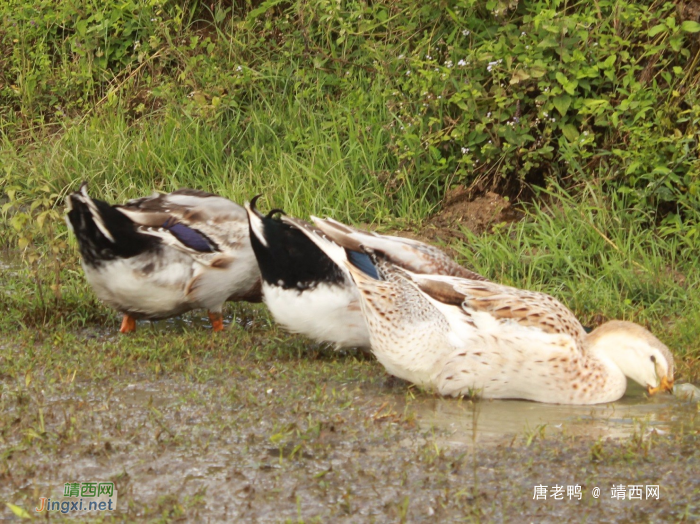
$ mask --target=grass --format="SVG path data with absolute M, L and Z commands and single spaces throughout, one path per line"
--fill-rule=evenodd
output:
M 179 187 L 193 187 L 218 192 L 241 202 L 260 191 L 268 197 L 269 206 L 280 206 L 293 215 L 305 217 L 314 214 L 371 222 L 382 230 L 410 228 L 419 233 L 429 225 L 430 199 L 406 191 L 394 197 L 371 186 L 376 177 L 364 177 L 364 171 L 381 165 L 382 147 L 342 144 L 334 127 L 320 131 L 309 139 L 318 145 L 294 156 L 290 145 L 265 135 L 264 130 L 279 114 L 270 110 L 265 124 L 251 121 L 241 134 L 226 126 L 210 126 L 194 120 L 180 121 L 161 115 L 130 124 L 118 115 L 96 117 L 52 139 L 13 150 L 10 169 L 26 171 L 26 181 L 45 176 L 47 191 L 61 196 L 87 179 L 94 193 L 111 201 L 120 201 L 156 190 L 166 191 Z M 646 325 L 676 352 L 680 380 L 697 381 L 700 376 L 700 316 L 698 288 L 700 266 L 694 253 L 679 235 L 665 234 L 661 228 L 648 226 L 655 218 L 628 205 L 624 194 L 607 194 L 593 185 L 583 185 L 574 196 L 555 186 L 541 191 L 533 203 L 522 205 L 523 219 L 510 224 L 496 224 L 486 233 L 479 236 L 463 228 L 459 235 L 446 229 L 438 232 L 463 263 L 497 282 L 551 293 L 572 309 L 586 326 L 595 326 L 608 319 L 626 319 Z M 84 326 L 114 318 L 106 308 L 98 304 L 87 287 L 78 265 L 74 243 L 60 219 L 58 206 L 25 249 L 25 259 L 34 261 L 3 275 L 9 305 L 0 326 Z M 22 235 L 35 224 L 29 219 L 15 234 Z M 29 206 L 31 192 L 19 189 Z M 39 251 L 47 254 L 40 263 L 35 257 Z M 234 144 L 234 135 L 247 146 Z M 47 226 L 53 236 L 47 240 Z
M 417 390 L 389 384 L 381 366 L 357 353 L 341 353 L 309 345 L 303 338 L 286 336 L 269 323 L 261 307 L 238 305 L 228 312 L 238 322 L 217 336 L 196 323 L 143 324 L 133 336 L 119 336 L 115 326 L 51 326 L 2 333 L 0 367 L 0 499 L 31 511 L 41 496 L 57 496 L 64 482 L 98 478 L 114 482 L 119 492 L 119 513 L 97 521 L 168 521 L 176 519 L 255 519 L 266 522 L 339 520 L 412 521 L 437 518 L 478 522 L 577 512 L 581 520 L 638 519 L 642 513 L 652 519 L 692 520 L 698 513 L 695 478 L 698 456 L 697 417 L 693 418 L 693 405 L 678 411 L 685 420 L 666 436 L 651 435 L 642 428 L 628 439 L 595 441 L 555 431 L 498 440 L 466 449 L 446 443 L 452 431 L 449 425 L 424 426 L 421 413 L 436 411 L 435 403 L 459 404 L 455 399 L 440 401 Z M 657 503 L 616 504 L 606 496 L 595 502 L 588 494 L 594 485 L 608 492 L 612 483 L 662 485 L 662 500 Z M 536 485 L 583 485 L 583 502 L 532 501 L 532 489 Z M 490 403 L 464 405 L 477 420 Z M 462 440 L 476 440 L 476 422 Z
M 5 251 L 0 283 L 5 298 L 0 324 L 0 497 L 30 512 L 41 496 L 56 496 L 63 483 L 86 477 L 115 482 L 120 495 L 119 514 L 100 517 L 104 521 L 168 521 L 180 518 L 247 519 L 294 522 L 351 521 L 356 518 L 410 522 L 435 518 L 473 522 L 577 514 L 580 521 L 626 519 L 691 520 L 698 517 L 697 490 L 692 481 L 699 462 L 697 420 L 690 409 L 676 410 L 671 434 L 653 437 L 643 430 L 621 441 L 597 440 L 548 431 L 508 437 L 494 447 L 476 444 L 477 423 L 472 423 L 472 452 L 445 443 L 449 427 L 426 427 L 421 414 L 436 401 L 431 395 L 403 384 L 391 385 L 381 367 L 358 352 L 338 353 L 277 330 L 262 306 L 228 305 L 230 325 L 225 333 L 213 335 L 198 311 L 179 320 L 141 325 L 133 336 L 118 335 L 118 316 L 95 299 L 85 282 L 71 241 L 66 251 L 29 264 L 14 251 Z M 661 238 L 618 199 L 604 198 L 594 189 L 586 189 L 577 200 L 555 189 L 527 208 L 521 222 L 497 225 L 483 236 L 461 230 L 462 241 L 441 230 L 460 260 L 490 277 L 506 283 L 550 292 L 571 306 L 585 323 L 594 324 L 605 318 L 626 318 L 647 324 L 676 352 L 679 380 L 698 380 L 697 265 L 673 240 Z M 662 485 L 661 503 L 616 504 L 606 496 L 613 483 Z M 583 501 L 532 501 L 532 490 L 537 485 L 583 485 Z M 114 193 L 126 196 L 136 189 L 115 180 Z M 490 406 L 473 404 L 473 421 Z M 589 495 L 596 485 L 604 492 L 599 500 Z M 303 215 L 315 210 L 299 206 Z M 663 475 L 672 466 L 673 477 Z
M 467 1 L 448 16 L 432 5 L 335 5 L 314 1 L 261 11 L 220 1 L 210 13 L 196 3 L 165 2 L 162 14 L 143 11 L 136 20 L 130 2 L 105 2 L 103 15 L 118 27 L 134 23 L 134 32 L 95 33 L 96 18 L 87 22 L 87 33 L 71 32 L 73 9 L 37 20 L 33 9 L 15 10 L 16 29 L 1 32 L 0 87 L 0 245 L 0 499 L 31 511 L 40 497 L 60 492 L 61 483 L 97 475 L 118 485 L 121 511 L 111 520 L 142 521 L 254 519 L 279 522 L 463 520 L 468 522 L 577 517 L 582 521 L 691 521 L 697 518 L 698 425 L 691 408 L 672 413 L 682 421 L 666 436 L 639 434 L 618 442 L 533 430 L 492 447 L 476 445 L 477 423 L 472 424 L 472 452 L 444 445 L 445 427 L 425 428 L 420 413 L 437 401 L 421 390 L 391 383 L 377 363 L 356 352 L 339 353 L 278 331 L 262 306 L 229 305 L 230 329 L 214 337 L 196 312 L 176 320 L 140 326 L 135 336 L 119 337 L 117 315 L 97 301 L 85 282 L 73 242 L 62 221 L 63 199 L 85 179 L 94 195 L 112 202 L 182 187 L 209 190 L 241 202 L 263 192 L 268 207 L 281 207 L 294 216 L 323 215 L 388 231 L 428 232 L 453 185 L 525 189 L 532 199 L 514 203 L 523 219 L 490 227 L 482 234 L 444 227 L 433 234 L 465 264 L 496 281 L 557 296 L 589 327 L 617 317 L 645 324 L 676 353 L 677 381 L 700 381 L 700 263 L 697 257 L 697 89 L 695 25 L 672 23 L 673 5 L 600 3 L 561 7 L 555 2 L 521 2 L 492 11 Z M 619 483 L 662 484 L 662 502 L 616 505 L 610 498 L 532 502 L 535 484 L 583 484 L 585 492 Z M 100 53 L 107 48 L 125 58 L 99 66 Z M 562 45 L 549 45 L 550 34 L 570 35 Z M 473 421 L 490 404 L 472 404 Z
M 698 262 L 693 253 L 685 250 L 677 237 L 661 235 L 657 229 L 648 227 L 648 217 L 627 206 L 623 197 L 604 195 L 600 190 L 587 186 L 574 198 L 558 189 L 543 192 L 539 201 L 525 207 L 525 217 L 518 223 L 496 227 L 492 234 L 478 236 L 467 230 L 463 231 L 465 241 L 453 246 L 467 265 L 496 281 L 527 289 L 534 289 L 552 294 L 573 310 L 585 325 L 594 326 L 611 319 L 630 320 L 647 326 L 671 347 L 677 356 L 677 365 L 684 380 L 697 381 L 699 377 L 700 329 L 698 304 L 700 275 Z
M 391 167 L 382 128 L 390 117 L 370 107 L 365 108 L 366 114 L 354 113 L 331 102 L 316 110 L 303 106 L 290 92 L 289 97 L 281 96 L 274 107 L 263 98 L 244 122 L 234 119 L 217 122 L 195 119 L 182 114 L 155 114 L 133 123 L 122 114 L 106 112 L 77 125 L 68 126 L 55 136 L 37 137 L 28 145 L 19 147 L 6 141 L 2 156 L 17 185 L 19 197 L 28 198 L 36 186 L 45 184 L 55 193 L 62 196 L 82 180 L 88 180 L 96 196 L 117 200 L 141 195 L 146 187 L 165 191 L 180 187 L 194 187 L 211 190 L 240 202 L 262 192 L 276 204 L 297 215 L 307 209 L 338 213 L 345 219 L 351 216 L 367 221 L 381 220 L 389 214 L 407 221 L 418 220 L 435 207 L 406 183 L 393 194 L 387 190 L 379 175 Z M 359 129 L 358 120 L 368 124 Z

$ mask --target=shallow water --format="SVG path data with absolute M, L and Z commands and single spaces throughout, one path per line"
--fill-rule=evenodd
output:
M 487 445 L 500 442 L 504 439 L 517 434 L 528 436 L 535 432 L 543 431 L 595 438 L 606 438 L 623 439 L 641 431 L 648 432 L 653 431 L 662 434 L 681 424 L 693 427 L 700 427 L 700 422 L 692 415 L 696 410 L 695 403 L 685 401 L 666 393 L 647 398 L 644 389 L 631 383 L 625 396 L 617 402 L 607 404 L 583 406 L 557 405 L 515 400 L 501 400 L 469 402 L 452 399 L 428 399 L 410 404 L 420 426 L 426 429 L 434 428 L 444 430 L 446 435 L 441 438 L 444 443 L 452 445 L 472 444 Z M 476 418 L 476 428 L 473 422 Z

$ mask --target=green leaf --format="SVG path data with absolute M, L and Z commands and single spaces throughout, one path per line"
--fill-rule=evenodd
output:
M 86 32 L 87 26 L 88 21 L 83 19 L 84 20 L 79 20 L 75 25 L 76 28 L 78 32 L 81 36 L 85 36 Z
M 533 66 L 529 71 L 532 77 L 537 78 L 539 78 L 545 75 L 547 71 L 548 70 L 544 67 L 538 66 Z
M 625 172 L 626 176 L 632 173 L 637 171 L 638 169 L 642 164 L 640 161 L 633 161 L 627 168 Z
M 603 63 L 603 67 L 607 69 L 607 68 L 611 68 L 614 64 L 616 60 L 617 56 L 616 54 L 611 54 Z
M 681 25 L 681 29 L 686 32 L 693 33 L 700 32 L 700 23 L 690 20 L 685 20 Z
M 250 21 L 255 19 L 267 12 L 271 8 L 285 1 L 286 0 L 267 0 L 254 10 L 250 11 L 247 17 L 247 20 Z
M 548 36 L 540 41 L 537 46 L 539 48 L 554 48 L 559 47 L 559 42 L 555 39 L 552 37 Z
M 576 87 L 578 86 L 578 82 L 577 80 L 573 80 L 564 86 L 564 90 L 571 95 L 574 95 L 576 91 Z
M 511 84 L 511 85 L 520 83 L 522 81 L 526 80 L 530 78 L 530 75 L 526 72 L 520 69 L 516 69 L 518 70 L 514 71 L 513 75 L 509 83 Z
M 577 128 L 572 124 L 566 124 L 561 128 L 564 136 L 571 142 L 576 141 L 579 137 L 579 132 Z
M 571 103 L 571 97 L 565 94 L 553 98 L 553 103 L 558 112 L 563 116 L 565 115 Z
M 664 24 L 658 24 L 650 29 L 648 33 L 649 36 L 652 37 L 662 32 L 667 30 L 667 26 Z
M 15 515 L 20 518 L 29 519 L 31 518 L 31 515 L 24 509 L 18 506 L 11 503 L 6 503 L 6 505 L 13 513 Z

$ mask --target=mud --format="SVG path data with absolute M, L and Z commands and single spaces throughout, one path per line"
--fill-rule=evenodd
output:
M 444 235 L 455 235 L 459 230 L 459 226 L 464 226 L 476 234 L 480 234 L 488 230 L 494 225 L 502 223 L 509 223 L 520 219 L 522 215 L 507 199 L 493 192 L 488 192 L 482 195 L 474 197 L 466 188 L 459 186 L 449 191 L 446 195 L 441 210 L 428 221 L 429 227 L 433 228 Z
M 140 322 L 136 334 L 119 336 L 116 316 L 108 327 L 93 323 L 77 328 L 50 322 L 40 329 L 14 327 L 0 333 L 0 519 L 17 520 L 7 502 L 40 518 L 59 521 L 184 522 L 590 522 L 620 523 L 694 521 L 700 518 L 700 402 L 669 395 L 647 398 L 643 389 L 633 385 L 619 402 L 598 406 L 559 406 L 520 401 L 476 401 L 439 398 L 387 376 L 379 364 L 359 352 L 339 352 L 278 331 L 261 306 L 239 305 L 230 309 L 225 333 L 213 334 L 205 315 L 198 313 L 156 323 Z M 65 482 L 114 482 L 120 498 L 114 513 L 51 514 L 34 512 L 42 496 L 61 501 Z M 613 486 L 659 486 L 659 499 L 612 499 Z M 535 486 L 547 486 L 547 500 L 533 500 Z M 582 499 L 566 497 L 566 486 L 580 486 Z M 563 486 L 563 499 L 554 499 L 553 487 Z
M 478 521 L 531 519 L 551 523 L 565 517 L 580 521 L 639 522 L 675 520 L 698 512 L 700 449 L 698 405 L 668 395 L 646 400 L 642 388 L 632 388 L 624 399 L 611 405 L 582 407 L 556 406 L 516 401 L 476 401 L 437 398 L 386 378 L 376 363 L 349 355 L 323 354 L 318 358 L 258 360 L 238 355 L 224 356 L 223 365 L 198 360 L 195 367 L 207 370 L 208 378 L 202 381 L 187 373 L 132 373 L 111 376 L 105 380 L 32 382 L 27 388 L 22 377 L 3 384 L 0 399 L 2 416 L 0 448 L 0 498 L 31 511 L 42 496 L 60 499 L 65 481 L 114 481 L 119 493 L 119 509 L 107 519 L 132 521 L 173 520 L 208 522 L 391 522 Z M 610 498 L 612 484 L 660 484 L 661 500 L 618 501 Z M 532 500 L 534 485 L 582 485 L 582 500 Z M 604 494 L 595 500 L 590 491 L 598 485 Z

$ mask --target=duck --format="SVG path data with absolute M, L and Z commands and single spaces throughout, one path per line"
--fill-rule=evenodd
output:
M 347 251 L 358 249 L 357 242 L 333 221 L 312 217 L 315 227 L 306 230 L 310 239 L 346 272 L 358 289 L 361 309 L 368 329 L 371 351 L 390 374 L 445 396 L 476 396 L 489 399 L 518 399 L 557 404 L 594 404 L 612 402 L 625 395 L 628 378 L 646 387 L 650 395 L 665 391 L 672 392 L 674 377 L 674 360 L 669 348 L 645 328 L 632 322 L 615 320 L 605 323 L 588 333 L 570 310 L 555 298 L 544 293 L 524 290 L 484 280 L 479 281 L 456 276 L 416 273 L 393 263 L 379 247 L 362 246 L 373 267 L 356 263 Z
M 90 197 L 84 181 L 77 192 L 71 193 L 66 200 L 66 221 L 76 238 L 86 279 L 99 299 L 123 314 L 120 333 L 135 332 L 137 319 L 155 320 L 167 318 L 200 308 L 207 309 L 213 332 L 224 330 L 222 311 L 225 301 L 261 302 L 260 274 L 248 233 L 248 220 L 243 207 L 221 196 L 198 190 L 183 188 L 168 194 L 158 193 L 115 205 Z
M 283 210 L 274 209 L 263 215 L 256 207 L 260 194 L 244 205 L 248 214 L 251 244 L 260 268 L 263 300 L 276 322 L 289 332 L 302 334 L 317 342 L 333 344 L 336 348 L 368 348 L 370 343 L 368 330 L 361 310 L 358 291 L 350 276 L 321 250 L 309 236 L 323 234 L 308 222 L 286 215 Z M 334 222 L 335 226 L 342 229 L 359 246 L 361 242 L 377 246 L 396 264 L 414 271 L 458 276 L 479 280 L 486 280 L 482 276 L 459 265 L 439 249 L 419 241 L 396 236 L 381 235 Z M 372 265 L 367 254 L 359 250 L 349 250 L 348 255 L 358 264 L 370 269 Z

